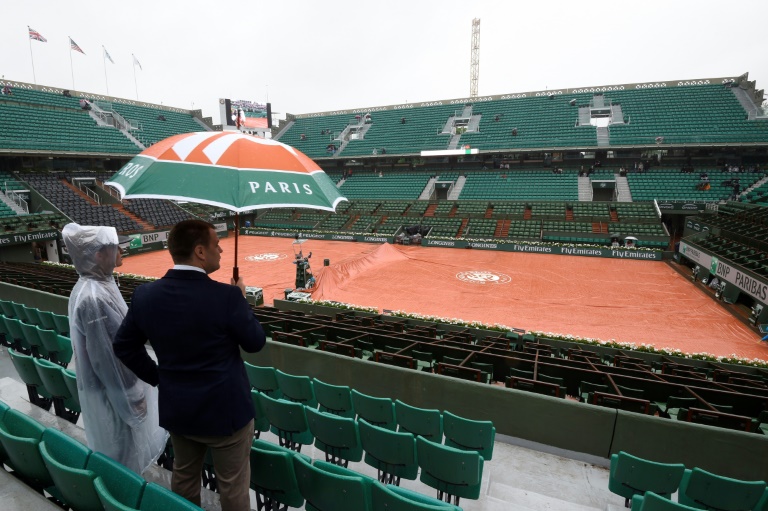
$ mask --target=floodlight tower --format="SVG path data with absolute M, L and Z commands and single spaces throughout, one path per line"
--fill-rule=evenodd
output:
M 479 66 L 480 38 L 480 18 L 476 18 L 472 20 L 471 54 L 470 77 L 470 97 L 474 98 L 478 96 Z

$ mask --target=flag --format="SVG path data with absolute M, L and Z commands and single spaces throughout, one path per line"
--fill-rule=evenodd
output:
M 85 55 L 84 51 L 73 41 L 71 37 L 70 38 L 70 44 L 71 50 L 74 50 L 79 52 Z
M 140 63 L 136 57 L 134 56 L 136 55 L 132 55 L 133 57 L 133 59 L 134 65 L 138 65 L 140 69 L 140 70 L 144 70 L 143 69 Z
M 104 54 L 105 58 L 109 60 L 110 62 L 114 64 L 114 62 L 110 55 L 104 46 L 103 45 Z
M 47 42 L 47 39 L 45 38 L 37 31 L 28 26 L 29 38 L 33 40 L 36 40 L 42 42 Z

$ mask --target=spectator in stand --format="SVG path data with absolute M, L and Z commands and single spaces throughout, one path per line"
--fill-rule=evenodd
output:
M 91 110 L 91 106 L 88 100 L 84 98 L 81 98 L 79 102 L 81 109 L 86 110 Z
M 3 88 L 2 90 L 2 94 L 5 95 L 14 95 L 10 86 L 6 84 Z

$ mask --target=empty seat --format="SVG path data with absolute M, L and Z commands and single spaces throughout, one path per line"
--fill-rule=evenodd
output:
M 321 411 L 344 417 L 351 418 L 355 418 L 355 413 L 351 397 L 350 387 L 346 386 L 338 386 L 325 383 L 315 378 L 313 381 L 313 387 L 318 404 Z
M 754 510 L 766 491 L 766 481 L 744 481 L 717 475 L 698 468 L 685 470 L 680 485 L 678 496 L 678 502 L 699 509 L 713 509 L 726 511 Z
M 247 377 L 252 388 L 276 398 L 281 397 L 279 387 L 274 368 L 269 367 L 256 366 L 244 361 Z
M 388 398 L 380 398 L 367 395 L 352 389 L 351 394 L 354 408 L 358 419 L 363 418 L 371 424 L 395 431 L 397 425 L 395 419 L 395 406 L 392 400 Z
M 251 481 L 250 485 L 256 494 L 258 509 L 276 509 L 280 504 L 299 509 L 304 503 L 304 499 L 299 489 L 294 469 L 293 460 L 294 455 L 301 456 L 306 460 L 310 458 L 271 443 L 256 439 L 252 443 L 250 460 L 251 472 Z
M 311 378 L 304 376 L 290 375 L 278 369 L 275 372 L 277 381 L 279 385 L 282 396 L 282 398 L 290 401 L 297 402 L 315 409 L 317 405 Z
M 337 416 L 309 408 L 305 409 L 310 430 L 315 439 L 315 447 L 326 453 L 326 461 L 338 465 L 346 467 L 349 461 L 356 462 L 362 460 L 362 448 L 357 424 L 354 419 Z
M 659 463 L 639 458 L 622 451 L 611 456 L 609 479 L 609 490 L 614 493 L 625 498 L 625 506 L 629 507 L 630 499 L 637 494 L 643 494 L 649 490 L 661 496 L 669 498 L 679 487 L 685 468 L 684 464 L 673 464 Z
M 408 405 L 400 400 L 395 400 L 395 414 L 398 427 L 398 431 L 404 431 L 438 442 L 442 442 L 443 432 L 442 416 L 439 410 L 433 409 L 424 409 Z
M 415 480 L 418 473 L 418 465 L 416 457 L 416 441 L 413 434 L 397 432 L 371 424 L 361 417 L 358 421 L 359 433 L 362 447 L 365 452 L 364 460 L 366 464 L 377 469 L 378 479 L 381 483 L 399 485 L 401 478 Z
M 478 452 L 485 460 L 492 460 L 496 430 L 491 421 L 476 421 L 464 418 L 453 414 L 446 410 L 443 414 L 443 425 L 446 445 L 459 449 Z
M 437 499 L 449 502 L 453 497 L 453 503 L 458 506 L 460 498 L 479 499 L 484 461 L 482 457 L 475 452 L 464 451 L 436 443 L 419 436 L 417 440 L 417 458 L 421 470 L 420 481 L 437 490 Z
M 274 433 L 279 436 L 280 445 L 295 451 L 300 451 L 302 445 L 311 444 L 314 439 L 310 431 L 306 416 L 305 408 L 302 404 L 281 399 L 273 399 L 265 394 L 259 393 L 258 398 Z

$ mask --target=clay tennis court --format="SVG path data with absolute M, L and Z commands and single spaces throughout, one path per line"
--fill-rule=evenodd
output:
M 303 244 L 304 256 L 312 251 L 311 265 L 317 280 L 312 299 L 331 300 L 372 307 L 490 323 L 497 323 L 527 330 L 537 330 L 681 349 L 686 352 L 703 352 L 768 360 L 768 344 L 711 298 L 662 262 L 412 246 L 310 240 Z M 294 287 L 295 273 L 293 239 L 240 236 L 238 265 L 246 284 L 263 288 L 265 304 L 284 298 L 284 289 Z M 119 271 L 161 277 L 172 264 L 167 250 L 127 257 Z M 234 256 L 234 237 L 220 240 L 223 249 L 221 269 L 211 276 L 218 281 L 230 281 Z M 323 259 L 330 259 L 330 266 L 323 267 Z

